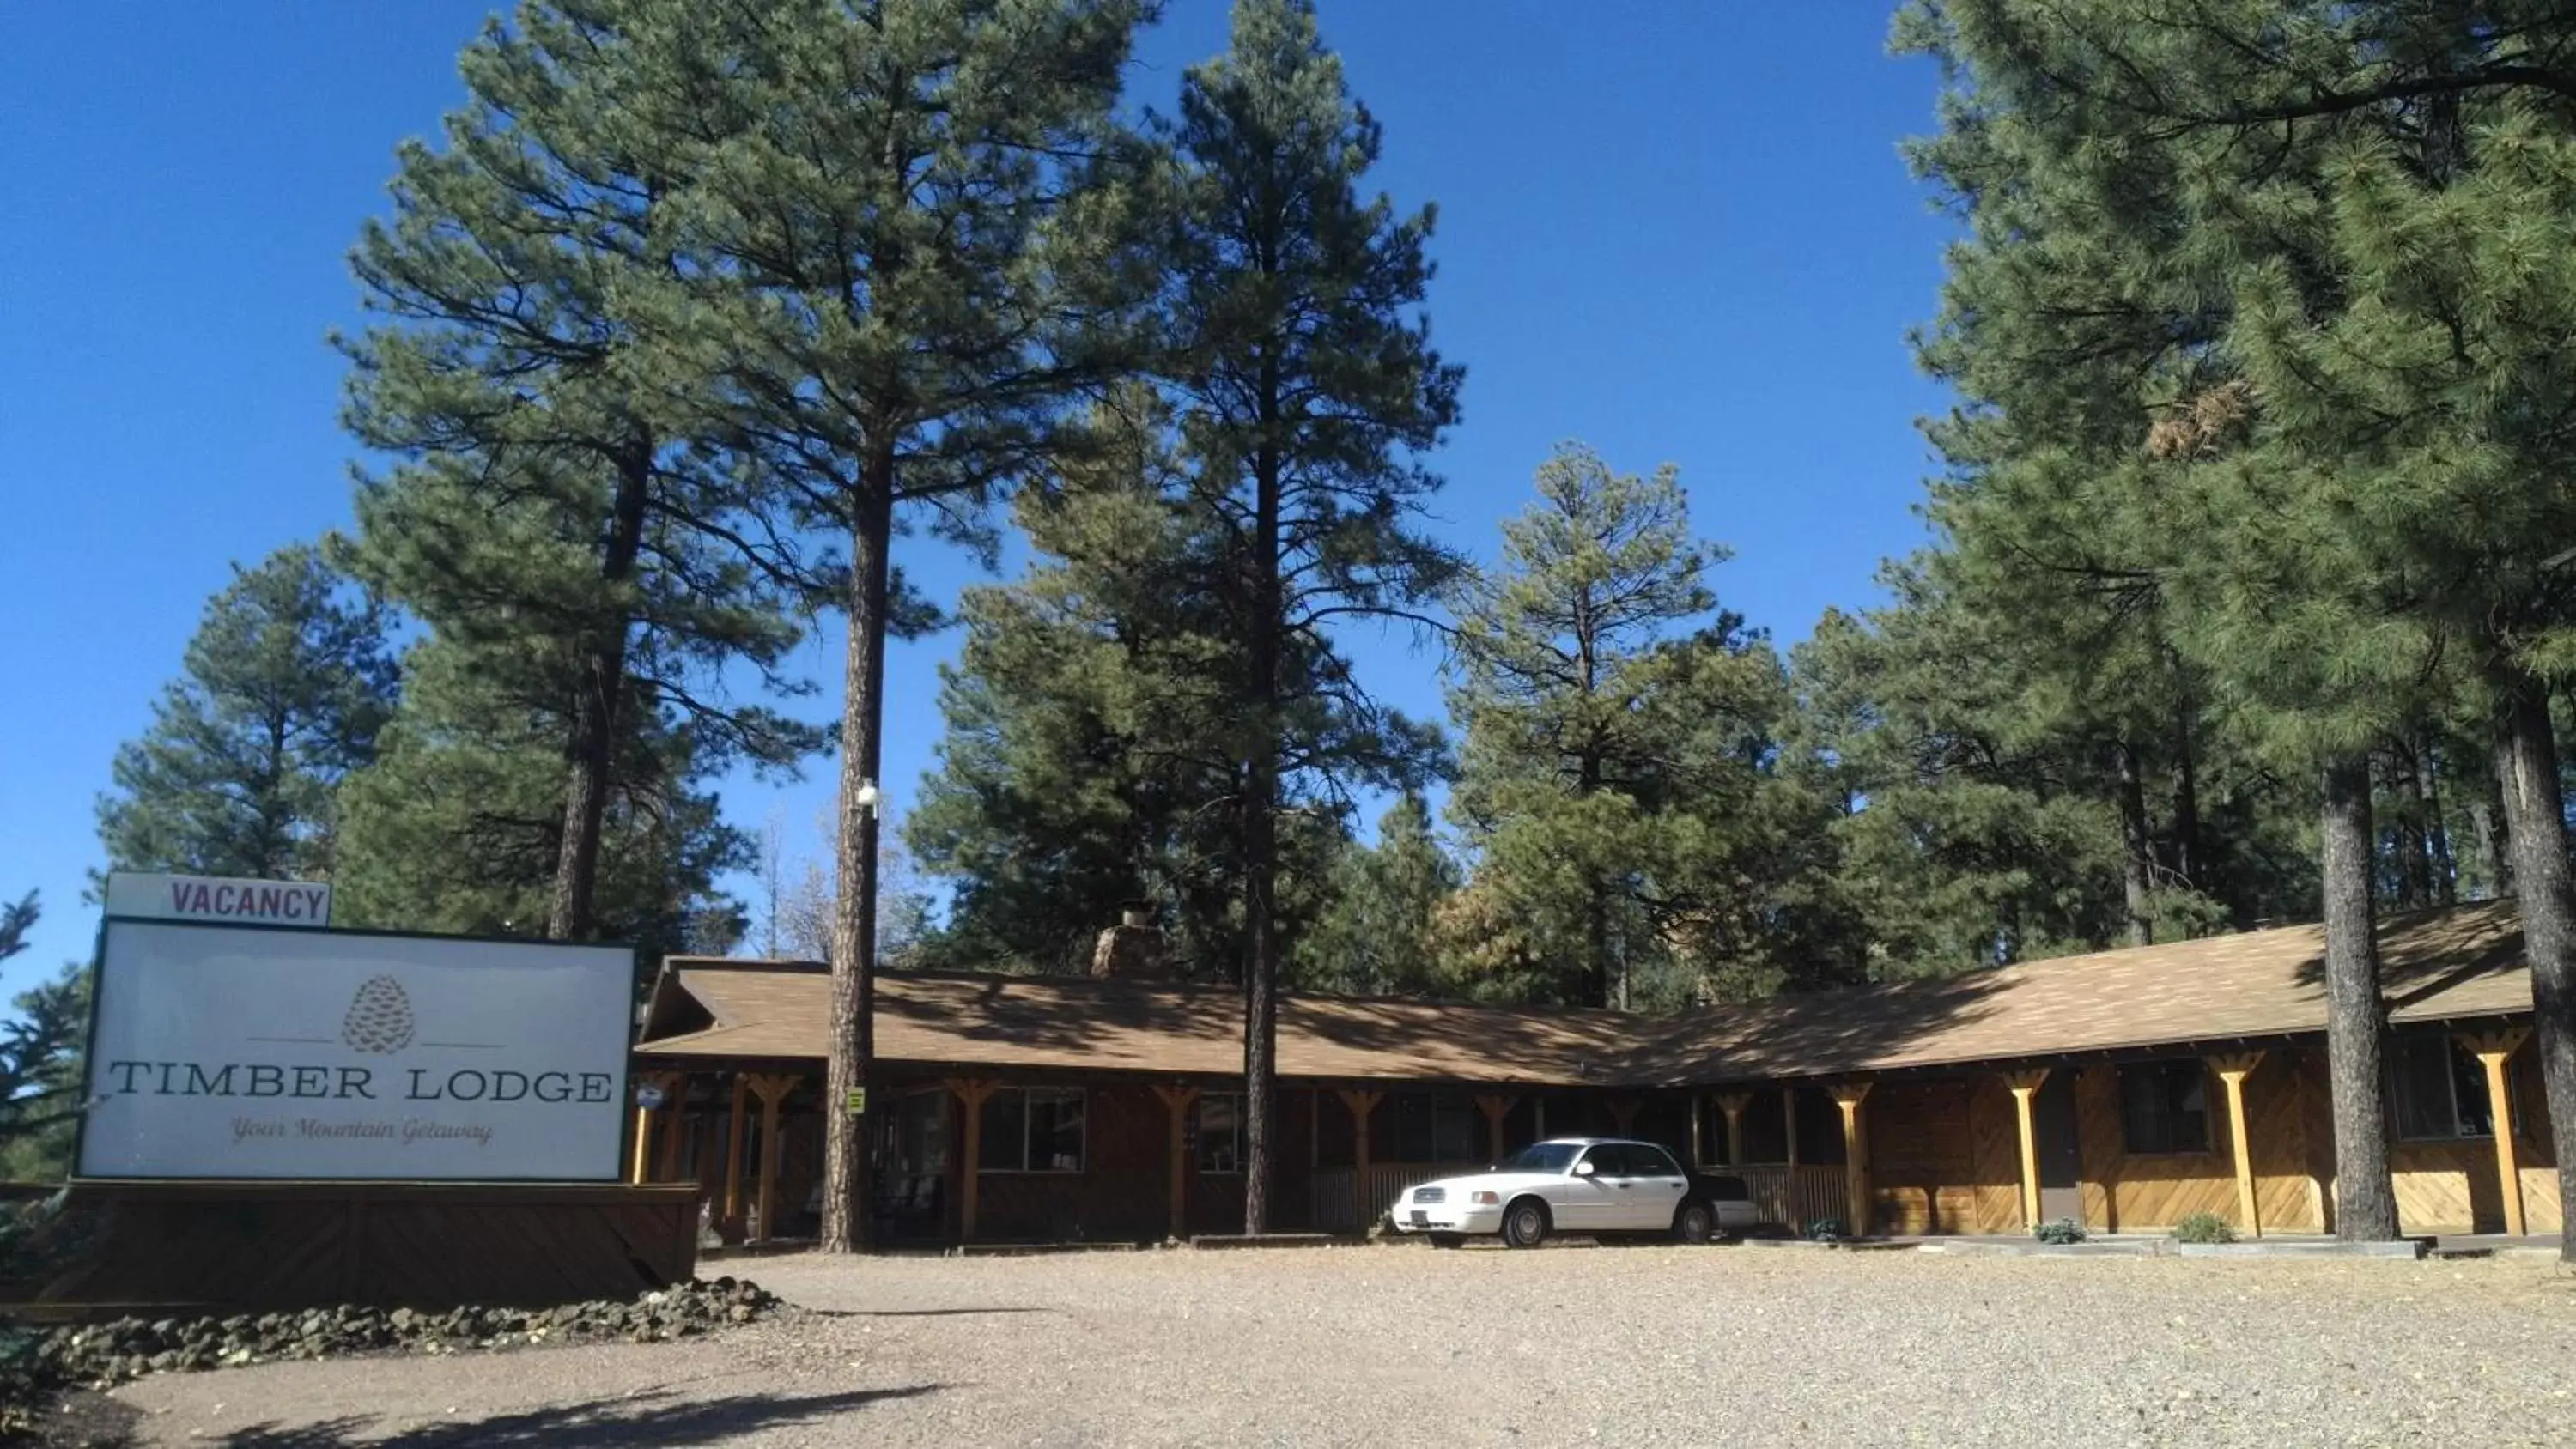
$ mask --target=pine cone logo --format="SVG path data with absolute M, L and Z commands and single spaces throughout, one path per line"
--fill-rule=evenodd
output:
M 415 1020 L 411 1003 L 399 982 L 390 975 L 378 975 L 361 984 L 344 1019 L 342 1038 L 352 1048 L 363 1053 L 386 1054 L 410 1045 L 415 1033 Z

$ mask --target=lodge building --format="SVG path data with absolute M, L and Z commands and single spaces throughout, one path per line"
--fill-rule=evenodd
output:
M 1829 1217 L 1860 1233 L 2013 1233 L 2064 1216 L 2097 1233 L 2162 1230 L 2197 1212 L 2215 1213 L 2246 1235 L 2332 1231 L 2334 1162 L 2325 1059 L 2321 929 L 2305 925 L 2044 961 L 1941 980 L 1800 995 L 1667 1017 L 1290 995 L 1279 1011 L 1276 1229 L 1351 1233 L 1376 1220 L 1410 1182 L 1476 1167 L 1543 1136 L 1618 1133 L 1665 1143 L 1686 1161 L 1744 1178 L 1768 1220 L 1800 1230 Z M 1238 989 L 1107 970 L 1101 978 L 882 973 L 876 1006 L 876 1222 L 886 1243 L 1140 1241 L 1242 1230 L 1241 998 Z M 2511 901 L 2395 916 L 2381 926 L 2395 1184 L 2405 1232 L 2559 1232 L 2560 1195 L 2530 1030 L 2532 992 Z M 638 1113 L 636 1179 L 699 1182 L 728 1238 L 810 1236 L 818 1204 L 829 972 L 815 963 L 676 957 L 664 964 L 643 1014 L 636 1067 L 664 1104 Z

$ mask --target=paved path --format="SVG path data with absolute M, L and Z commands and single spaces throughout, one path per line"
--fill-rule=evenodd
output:
M 2576 1280 L 2537 1264 L 1982 1258 L 1670 1247 L 1440 1253 L 1410 1246 L 1223 1253 L 1162 1252 L 997 1259 L 769 1260 L 752 1271 L 806 1311 L 712 1340 L 262 1367 L 155 1379 L 123 1389 L 147 1444 L 272 1446 L 939 1445 L 1701 1445 L 2410 1444 L 2576 1444 Z

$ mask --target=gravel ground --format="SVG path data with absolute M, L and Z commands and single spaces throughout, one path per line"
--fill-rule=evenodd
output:
M 753 1275 L 803 1311 L 706 1340 L 272 1366 L 152 1379 L 118 1391 L 148 1445 L 892 1445 L 1883 1444 L 2576 1444 L 2576 1281 L 2544 1263 L 2048 1259 L 1672 1247 L 1438 1253 L 1406 1247 L 1072 1255 L 1018 1258 L 759 1261 Z

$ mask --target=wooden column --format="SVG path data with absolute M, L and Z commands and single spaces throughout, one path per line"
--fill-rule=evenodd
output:
M 1688 1094 L 1687 1156 L 1685 1166 L 1695 1166 L 1708 1160 L 1705 1144 L 1704 1122 L 1705 1112 L 1702 1094 L 1694 1091 Z
M 747 1126 L 748 1077 L 738 1071 L 733 1075 L 727 1142 L 727 1158 L 722 1212 L 727 1232 L 740 1236 L 742 1216 L 742 1178 L 744 1166 L 744 1142 Z
M 654 1128 L 670 1123 L 676 1115 L 677 1104 L 673 1096 L 684 1080 L 679 1074 L 670 1072 L 645 1072 L 636 1077 L 637 1085 L 659 1089 L 666 1105 L 658 1110 L 638 1105 L 633 1153 L 630 1168 L 630 1180 L 638 1185 L 651 1181 L 653 1159 L 651 1148 Z M 666 1163 L 676 1155 L 667 1145 L 663 1155 Z M 676 1131 L 665 1128 L 670 1136 L 676 1139 Z M 665 1176 L 672 1170 L 666 1167 Z
M 1476 1105 L 1488 1123 L 1490 1157 L 1493 1162 L 1499 1163 L 1505 1154 L 1504 1121 L 1516 1102 L 1517 1098 L 1495 1095 L 1481 1095 L 1475 1098 Z
M 755 1197 L 760 1239 L 765 1241 L 779 1237 L 776 1198 L 781 1155 L 780 1114 L 783 1103 L 801 1082 L 798 1074 L 756 1074 L 749 1078 L 749 1090 L 761 1100 L 761 1149 Z
M 2047 1067 L 2002 1073 L 2002 1078 L 2014 1097 L 2017 1116 L 2025 1226 L 2035 1228 L 2040 1221 L 2041 1192 L 2036 1153 L 2033 1099 L 2049 1075 Z
M 2207 1062 L 2223 1082 L 2227 1101 L 2239 1207 L 2239 1223 L 2251 1236 L 2263 1235 L 2245 1110 L 2244 1081 L 2264 1059 L 2261 1050 L 2208 1057 Z
M 1797 1118 L 1797 1088 L 1794 1083 L 1782 1085 L 1781 1090 L 1786 1147 L 1785 1156 L 1789 1172 L 1791 1201 L 1796 1201 L 1796 1170 L 1799 1165 Z
M 1170 1239 L 1178 1241 L 1188 1237 L 1187 1208 L 1186 1115 L 1200 1094 L 1195 1086 L 1156 1085 L 1154 1091 L 1167 1107 L 1168 1131 Z
M 665 1105 L 665 1121 L 657 1175 L 659 1182 L 679 1181 L 682 1165 L 682 1149 L 689 1127 L 687 1101 L 691 1083 L 687 1074 L 674 1074 Z
M 947 1084 L 964 1106 L 959 1236 L 961 1242 L 972 1242 L 977 1234 L 980 1190 L 980 1119 L 984 1104 L 998 1089 L 999 1083 L 986 1079 L 950 1079 Z
M 1845 1172 L 1849 1207 L 1848 1227 L 1853 1236 L 1866 1236 L 1870 1230 L 1871 1206 L 1867 1139 L 1862 1106 L 1874 1083 L 1867 1081 L 1838 1083 L 1829 1090 L 1841 1113 L 1846 1156 Z
M 1374 1108 L 1385 1095 L 1380 1091 L 1345 1089 L 1336 1092 L 1351 1114 L 1353 1122 L 1355 1164 L 1353 1182 L 1353 1203 L 1356 1231 L 1364 1237 L 1372 1225 L 1368 1211 L 1370 1192 L 1369 1180 L 1370 1162 L 1369 1121 Z
M 1634 1137 L 1634 1124 L 1642 1104 L 1634 1099 L 1622 1098 L 1613 1100 L 1610 1105 L 1618 1134 L 1623 1137 Z
M 2509 1060 L 2527 1036 L 2527 1029 L 2517 1027 L 2461 1036 L 2459 1041 L 2476 1055 L 2484 1067 L 2489 1091 L 2491 1120 L 2506 1232 L 2514 1237 L 2527 1234 L 2527 1219 L 2520 1175 L 2508 1069 Z
M 1720 1095 L 1717 1100 L 1726 1118 L 1727 1164 L 1740 1166 L 1744 1164 L 1743 1125 L 1743 1114 L 1753 1099 L 1753 1094 L 1746 1092 L 1733 1092 Z

